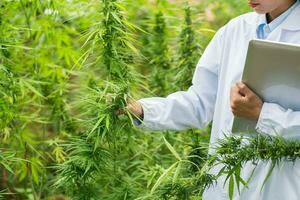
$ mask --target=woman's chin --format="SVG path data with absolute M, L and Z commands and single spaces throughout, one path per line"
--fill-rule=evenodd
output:
M 257 9 L 254 8 L 253 10 L 258 14 L 266 14 L 267 12 L 263 10 Z

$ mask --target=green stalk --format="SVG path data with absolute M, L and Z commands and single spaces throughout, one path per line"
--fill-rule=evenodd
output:
M 180 47 L 178 53 L 178 57 L 177 62 L 178 66 L 176 70 L 175 79 L 176 79 L 176 83 L 179 87 L 180 90 L 186 90 L 190 87 L 192 83 L 192 79 L 194 72 L 195 68 L 201 53 L 200 51 L 200 47 L 196 39 L 196 35 L 193 26 L 191 14 L 191 8 L 187 5 L 185 9 L 185 22 L 183 28 L 181 32 L 179 41 Z
M 154 73 L 151 85 L 149 86 L 154 89 L 154 94 L 162 96 L 169 94 L 170 71 L 171 67 L 171 61 L 169 53 L 169 49 L 167 41 L 166 24 L 165 18 L 163 13 L 164 12 L 160 11 L 155 15 L 155 25 L 153 30 L 152 47 L 152 58 L 150 62 L 150 63 L 153 68 Z

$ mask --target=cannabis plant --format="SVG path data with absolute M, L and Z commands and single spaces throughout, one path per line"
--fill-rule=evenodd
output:
M 82 98 L 81 102 L 83 103 L 79 112 L 82 112 L 82 124 L 84 130 L 81 136 L 77 136 L 70 144 L 66 146 L 69 158 L 62 164 L 58 166 L 58 171 L 59 175 L 56 184 L 57 187 L 62 187 L 71 197 L 79 199 L 97 199 L 100 191 L 96 189 L 100 186 L 97 180 L 111 168 L 115 171 L 119 169 L 118 162 L 118 156 L 119 152 L 122 148 L 125 137 L 125 130 L 131 125 L 130 120 L 126 119 L 120 120 L 116 113 L 117 110 L 125 107 L 130 85 L 135 79 L 131 69 L 134 57 L 132 52 L 136 50 L 132 44 L 129 31 L 130 25 L 124 18 L 121 11 L 122 7 L 117 0 L 102 0 L 103 6 L 102 12 L 103 16 L 102 26 L 98 27 L 98 31 L 91 43 L 91 49 L 93 44 L 97 44 L 102 49 L 100 57 L 101 59 L 101 64 L 105 69 L 103 79 L 89 79 L 86 98 Z M 110 177 L 112 185 L 117 183 L 116 177 Z M 67 189 L 70 187 L 74 188 L 71 190 Z M 127 116 L 131 117 L 129 112 Z
M 163 96 L 167 95 L 169 92 L 169 87 L 170 77 L 169 77 L 171 66 L 171 59 L 169 53 L 169 49 L 168 45 L 167 36 L 166 23 L 164 15 L 160 10 L 155 16 L 155 24 L 153 29 L 152 48 L 151 46 L 152 55 L 150 65 L 153 69 L 153 73 L 152 84 L 150 84 L 150 87 L 154 90 L 154 94 L 158 95 Z
M 244 180 L 241 176 L 241 172 L 242 168 L 246 162 L 251 162 L 256 166 L 259 162 L 268 161 L 272 161 L 272 166 L 265 178 L 261 190 L 262 190 L 266 182 L 272 173 L 273 169 L 281 164 L 281 162 L 295 162 L 298 157 L 299 159 L 300 142 L 295 140 L 288 140 L 278 136 L 259 135 L 252 137 L 247 137 L 231 135 L 232 136 L 226 136 L 218 141 L 213 147 L 214 153 L 210 155 L 202 171 L 207 172 L 202 175 L 207 176 L 210 169 L 217 165 L 223 166 L 214 178 L 216 182 L 219 176 L 225 176 L 225 182 L 228 182 L 229 199 L 233 199 L 234 186 L 236 185 L 239 192 L 242 184 L 246 188 L 248 183 L 252 177 L 251 175 L 248 180 Z M 252 174 L 254 174 L 255 168 Z
M 181 90 L 186 90 L 190 87 L 192 83 L 192 79 L 197 62 L 199 59 L 201 54 L 200 47 L 197 40 L 196 39 L 197 37 L 193 28 L 192 18 L 191 13 L 191 8 L 187 5 L 185 9 L 185 22 L 183 28 L 181 32 L 179 41 L 180 47 L 178 53 L 178 58 L 176 61 L 178 66 L 176 69 L 175 79 L 177 84 Z

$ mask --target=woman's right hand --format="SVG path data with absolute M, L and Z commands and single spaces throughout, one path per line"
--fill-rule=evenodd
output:
M 137 101 L 131 98 L 128 98 L 126 107 L 123 109 L 119 109 L 117 112 L 118 115 L 124 114 L 126 111 L 127 110 L 135 117 L 140 118 L 138 119 L 143 119 L 143 113 L 144 115 L 142 104 Z

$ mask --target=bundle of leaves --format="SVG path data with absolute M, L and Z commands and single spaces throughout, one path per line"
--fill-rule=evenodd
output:
M 242 168 L 246 162 L 252 162 L 255 166 L 260 162 L 267 161 L 271 161 L 272 166 L 265 178 L 262 188 L 270 176 L 275 166 L 279 166 L 283 162 L 295 162 L 300 156 L 300 142 L 297 140 L 288 139 L 278 136 L 258 135 L 254 137 L 238 136 L 234 135 L 226 136 L 218 141 L 215 147 L 213 147 L 214 153 L 210 155 L 207 162 L 202 171 L 209 173 L 210 169 L 217 165 L 223 166 L 215 177 L 215 181 L 221 176 L 225 176 L 225 182 L 229 181 L 229 198 L 233 199 L 234 186 L 236 183 L 238 191 L 240 191 L 240 185 L 247 187 L 248 182 L 251 181 L 252 175 L 247 181 L 243 179 L 240 174 Z M 255 167 L 252 173 L 254 175 Z
M 68 160 L 57 167 L 57 172 L 60 174 L 55 185 L 57 187 L 69 188 L 66 193 L 76 199 L 92 199 L 99 193 L 99 189 L 95 183 L 95 179 L 98 173 L 102 172 L 109 164 L 110 153 L 106 150 L 101 147 L 95 147 L 93 140 L 88 140 L 84 137 L 79 138 L 77 137 L 72 139 L 72 143 L 67 144 L 63 147 L 68 150 L 67 151 L 69 158 Z
M 125 107 L 129 89 L 136 80 L 132 71 L 133 55 L 133 51 L 137 52 L 133 45 L 129 30 L 132 26 L 123 18 L 122 7 L 118 0 L 103 0 L 103 21 L 101 26 L 90 34 L 86 43 L 89 47 L 90 59 L 96 58 L 94 62 L 102 61 L 100 63 L 106 70 L 101 70 L 105 78 L 101 79 L 91 78 L 88 82 L 88 86 L 80 100 L 78 106 L 78 115 L 81 126 L 82 133 L 73 140 L 69 141 L 68 150 L 68 159 L 57 167 L 59 175 L 55 185 L 58 188 L 62 188 L 69 196 L 79 199 L 97 199 L 100 191 L 95 189 L 102 186 L 98 181 L 105 173 L 111 169 L 116 172 L 118 168 L 118 157 L 121 150 L 126 146 L 127 142 L 126 135 L 130 134 L 130 127 L 132 123 L 131 114 L 127 111 L 128 118 L 121 118 L 116 115 L 116 111 Z M 119 180 L 115 176 L 111 176 L 107 184 L 112 183 L 115 187 Z M 101 55 L 93 55 L 94 50 L 96 43 L 101 49 Z M 111 163 L 102 165 L 101 163 Z M 92 192 L 92 188 L 95 188 L 94 192 Z M 70 186 L 74 189 L 69 190 Z
M 295 162 L 300 156 L 300 142 L 297 140 L 288 140 L 279 136 L 257 135 L 254 137 L 249 137 L 234 135 L 226 136 L 211 147 L 213 151 L 210 155 L 203 157 L 197 157 L 201 163 L 201 168 L 197 167 L 197 171 L 194 172 L 194 175 L 189 174 L 188 178 L 184 178 L 184 174 L 187 171 L 177 168 L 173 168 L 179 164 L 175 163 L 160 177 L 165 179 L 170 172 L 175 169 L 171 181 L 167 182 L 160 187 L 156 193 L 159 196 L 164 199 L 192 199 L 196 197 L 201 197 L 203 192 L 209 187 L 215 184 L 221 176 L 225 176 L 225 181 L 224 186 L 228 182 L 229 199 L 232 199 L 235 190 L 234 187 L 237 186 L 237 191 L 240 192 L 241 186 L 247 187 L 254 173 L 256 168 L 254 168 L 248 180 L 244 180 L 241 176 L 241 171 L 244 165 L 248 162 L 251 162 L 254 166 L 261 162 L 271 161 L 272 165 L 262 184 L 262 189 L 268 179 L 271 175 L 274 168 L 285 162 Z M 215 174 L 211 174 L 211 170 L 217 166 L 221 166 L 221 169 Z M 178 160 L 181 162 L 185 162 L 189 165 L 197 166 L 196 163 L 183 160 Z M 202 147 L 208 149 L 208 145 L 204 146 Z M 178 174 L 180 171 L 180 178 L 178 178 Z M 174 182 L 174 178 L 178 179 Z
M 164 96 L 168 94 L 170 90 L 169 85 L 170 77 L 171 61 L 167 38 L 167 34 L 165 16 L 160 10 L 155 16 L 155 24 L 153 30 L 152 39 L 151 52 L 151 56 L 150 65 L 153 71 L 153 77 L 150 86 L 154 91 L 153 93 L 157 95 Z
M 12 124 L 14 117 L 15 119 L 15 115 L 16 109 L 14 104 L 16 101 L 16 97 L 18 93 L 16 80 L 15 79 L 13 73 L 3 65 L 0 64 L 0 92 L 1 90 L 0 99 L 0 118 L 1 116 L 0 130 L 9 129 Z
M 191 14 L 191 10 L 190 6 L 187 5 L 185 9 L 185 22 L 183 28 L 181 32 L 179 41 L 180 47 L 178 53 L 178 58 L 176 61 L 178 66 L 176 69 L 175 79 L 176 81 L 176 85 L 179 85 L 179 89 L 184 90 L 188 89 L 191 85 L 192 83 L 192 79 L 197 62 L 201 54 L 200 48 L 199 44 L 196 39 L 197 38 L 194 30 L 193 27 L 192 19 Z

